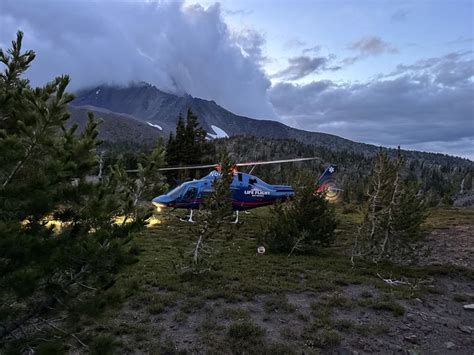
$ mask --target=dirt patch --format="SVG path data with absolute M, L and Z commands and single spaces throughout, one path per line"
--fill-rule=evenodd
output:
M 127 305 L 115 320 L 116 325 L 125 324 L 132 328 L 144 330 L 120 336 L 131 352 L 153 350 L 157 343 L 168 339 L 172 341 L 174 349 L 194 353 L 218 352 L 229 353 L 235 350 L 226 343 L 229 327 L 234 323 L 251 323 L 263 330 L 265 342 L 269 344 L 285 344 L 304 353 L 312 353 L 321 350 L 339 353 L 376 353 L 405 352 L 409 350 L 431 353 L 471 354 L 474 349 L 474 313 L 463 309 L 463 303 L 456 299 L 455 295 L 474 297 L 474 286 L 471 282 L 447 279 L 436 279 L 434 287 L 444 292 L 411 299 L 396 298 L 392 292 L 365 285 L 350 285 L 341 287 L 338 291 L 321 293 L 313 292 L 256 295 L 251 301 L 232 303 L 222 299 L 204 300 L 193 308 L 180 301 L 157 315 L 150 315 L 147 309 L 134 309 Z M 336 343 L 324 344 L 324 337 L 328 333 L 333 336 L 337 335 Z
M 442 294 L 433 295 L 429 294 L 419 298 L 395 301 L 403 307 L 405 311 L 403 315 L 397 316 L 387 313 L 387 309 L 360 308 L 358 315 L 356 310 L 337 310 L 337 317 L 355 322 L 358 326 L 374 327 L 370 333 L 363 337 L 348 333 L 345 338 L 345 344 L 348 348 L 365 352 L 393 352 L 410 349 L 430 353 L 471 353 L 474 349 L 474 319 L 472 313 L 463 309 L 463 303 L 453 300 L 453 294 L 472 295 L 474 290 L 472 283 L 447 280 L 437 280 L 436 289 L 446 289 Z M 449 283 L 449 288 L 445 288 Z
M 449 264 L 474 269 L 474 225 L 468 225 L 454 226 L 444 229 L 436 229 L 429 234 L 423 244 L 427 246 L 430 251 L 429 255 L 421 262 L 425 265 L 436 264 Z

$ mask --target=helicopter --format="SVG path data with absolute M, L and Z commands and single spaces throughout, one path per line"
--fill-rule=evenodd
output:
M 233 223 L 239 223 L 239 211 L 244 211 L 274 204 L 278 201 L 284 201 L 294 196 L 295 191 L 290 185 L 273 185 L 265 182 L 261 179 L 251 173 L 255 167 L 259 165 L 276 164 L 313 160 L 320 159 L 316 157 L 302 158 L 280 160 L 242 163 L 236 163 L 232 169 L 233 179 L 230 187 L 232 194 L 232 203 L 233 209 L 236 213 L 236 218 Z M 213 191 L 213 182 L 221 177 L 220 168 L 218 164 L 211 164 L 207 165 L 199 165 L 161 168 L 160 170 L 164 171 L 184 169 L 195 169 L 214 168 L 209 174 L 200 179 L 184 182 L 165 194 L 156 197 L 152 199 L 152 203 L 159 211 L 164 208 L 181 209 L 185 209 L 190 210 L 187 222 L 193 222 L 193 210 L 198 209 L 204 202 L 206 197 L 210 195 Z M 329 198 L 333 199 L 340 189 L 337 188 L 330 178 L 337 170 L 337 165 L 329 165 L 320 176 L 317 180 L 316 184 L 317 188 L 316 193 L 326 192 Z M 253 166 L 249 173 L 240 172 L 236 168 L 245 166 Z

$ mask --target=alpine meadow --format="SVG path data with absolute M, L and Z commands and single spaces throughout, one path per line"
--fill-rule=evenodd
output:
M 0 5 L 0 354 L 473 354 L 474 348 L 474 44 L 473 40 L 474 2 L 470 0 L 425 2 L 380 1 L 271 1 L 203 0 L 101 1 L 5 0 Z

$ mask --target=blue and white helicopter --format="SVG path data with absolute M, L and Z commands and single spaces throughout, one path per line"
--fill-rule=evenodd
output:
M 280 200 L 286 200 L 295 194 L 294 189 L 288 185 L 272 185 L 251 174 L 254 167 L 259 165 L 276 164 L 305 161 L 319 159 L 315 157 L 313 158 L 302 158 L 259 162 L 237 163 L 232 170 L 234 175 L 230 188 L 232 192 L 232 201 L 233 209 L 236 213 L 236 218 L 234 223 L 238 223 L 239 219 L 239 211 L 243 211 L 273 204 Z M 165 194 L 153 198 L 152 204 L 160 210 L 164 208 L 183 209 L 188 209 L 190 212 L 187 221 L 193 223 L 193 210 L 198 209 L 204 201 L 213 191 L 213 182 L 221 177 L 220 168 L 216 163 L 209 165 L 201 165 L 161 168 L 160 171 L 166 171 L 184 169 L 194 169 L 215 168 L 208 175 L 198 180 L 184 182 Z M 337 165 L 330 165 L 321 175 L 316 182 L 317 190 L 314 192 L 321 192 L 326 191 L 327 196 L 335 196 L 340 190 L 333 183 L 330 178 L 337 169 Z M 253 166 L 249 174 L 237 171 L 237 167 Z

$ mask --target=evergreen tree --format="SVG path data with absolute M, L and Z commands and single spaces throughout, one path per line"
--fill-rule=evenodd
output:
M 471 169 L 471 171 L 467 171 L 460 184 L 460 193 L 470 192 L 473 188 L 474 173 Z
M 143 190 L 141 197 L 142 199 L 149 200 L 164 192 L 168 187 L 165 182 L 165 177 L 156 169 L 166 165 L 165 157 L 166 153 L 164 146 L 163 140 L 159 139 L 150 153 L 143 153 L 139 159 L 138 168 L 138 177 L 142 180 Z
M 170 132 L 166 147 L 166 151 L 165 158 L 166 162 L 169 163 L 175 162 L 178 160 L 177 155 L 177 146 L 174 134 Z
M 275 252 L 288 252 L 290 255 L 296 251 L 307 253 L 313 253 L 318 251 L 323 247 L 327 247 L 334 241 L 335 235 L 336 221 L 334 209 L 325 198 L 324 193 L 316 193 L 312 179 L 308 177 L 304 177 L 299 189 L 294 198 L 289 201 L 277 204 L 272 207 L 271 216 L 267 223 L 263 236 L 264 242 L 269 246 L 269 250 Z
M 234 177 L 234 171 L 233 173 L 234 163 L 226 150 L 222 150 L 219 155 L 220 176 L 216 177 L 212 184 L 212 190 L 206 197 L 201 212 L 201 216 L 199 222 L 199 232 L 198 239 L 195 245 L 192 257 L 192 270 L 197 271 L 202 271 L 204 266 L 210 265 L 209 258 L 212 255 L 211 250 L 208 246 L 209 239 L 217 237 L 224 230 L 228 227 L 233 212 L 232 205 L 232 195 L 230 186 Z M 232 236 L 231 231 L 226 232 L 227 238 Z
M 92 183 L 90 174 L 98 169 L 97 145 L 98 123 L 91 114 L 82 134 L 77 133 L 77 125 L 66 128 L 68 118 L 67 105 L 74 97 L 66 92 L 69 76 L 62 76 L 39 88 L 32 88 L 27 79 L 22 78 L 35 56 L 32 51 L 21 53 L 22 33 L 18 32 L 16 40 L 7 52 L 0 50 L 0 61 L 6 68 L 0 75 L 0 326 L 0 346 L 8 344 L 10 350 L 20 352 L 23 348 L 32 351 L 44 341 L 71 337 L 64 343 L 72 343 L 76 346 L 85 346 L 79 337 L 61 329 L 80 306 L 101 293 L 102 289 L 114 281 L 114 274 L 131 259 L 126 250 L 126 244 L 137 230 L 144 226 L 149 215 L 148 209 L 139 207 L 128 187 L 123 185 L 124 170 L 118 167 L 102 179 Z M 116 219 L 124 214 L 130 222 L 117 225 Z
M 382 150 L 378 155 L 373 170 L 371 178 L 368 202 L 366 206 L 364 220 L 359 229 L 355 242 L 353 253 L 353 257 L 364 257 L 376 262 L 387 260 L 400 263 L 413 262 L 415 257 L 414 245 L 421 237 L 421 225 L 426 216 L 423 200 L 418 195 L 419 185 L 410 181 L 402 181 L 401 172 L 405 162 L 399 149 L 397 157 L 393 162 Z
M 166 152 L 166 162 L 170 165 L 190 165 L 210 162 L 214 158 L 215 152 L 214 146 L 210 141 L 206 140 L 207 133 L 199 124 L 197 116 L 196 117 L 190 109 L 187 111 L 186 124 L 180 115 L 176 127 L 176 133 L 174 136 L 171 132 L 167 145 Z

